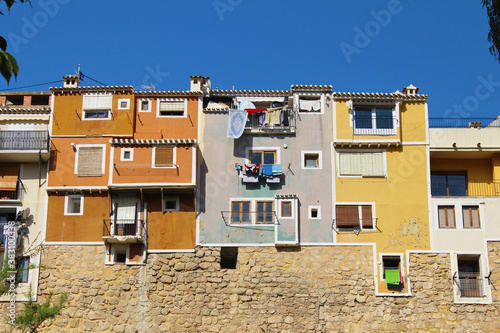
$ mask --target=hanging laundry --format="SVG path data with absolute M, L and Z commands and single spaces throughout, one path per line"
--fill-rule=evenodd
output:
M 259 181 L 259 177 L 254 175 L 250 176 L 246 175 L 243 175 L 242 178 L 242 182 L 245 183 L 258 183 Z
M 309 100 L 305 99 L 300 99 L 299 102 L 299 107 L 301 111 L 313 112 L 315 111 L 316 112 L 320 111 L 321 107 L 321 103 L 320 99 Z
M 280 183 L 281 181 L 281 177 L 279 176 L 273 176 L 275 177 L 266 178 L 266 183 Z
M 266 113 L 265 124 L 271 126 L 280 125 L 280 120 L 282 109 L 283 108 L 270 108 L 272 109 L 268 109 Z
M 238 108 L 238 110 L 255 109 L 255 106 L 251 101 L 247 100 L 242 100 L 239 105 Z
M 282 172 L 282 168 L 281 164 L 276 164 L 272 165 L 272 174 L 274 175 L 283 173 Z
M 272 172 L 273 165 L 263 165 L 262 169 L 264 170 L 262 172 L 263 176 L 272 176 L 273 174 L 273 170 Z
M 247 175 L 259 175 L 260 165 L 256 164 L 248 164 L 250 165 L 245 164 L 244 167 L 244 173 Z
M 263 127 L 264 127 L 266 122 L 265 123 L 266 117 L 266 113 L 260 113 L 259 116 L 258 121 L 260 126 Z
M 238 110 L 230 109 L 229 112 L 227 138 L 240 138 L 244 130 L 247 120 L 248 114 L 245 110 Z
M 246 110 L 248 114 L 252 114 L 262 112 L 268 110 L 265 108 L 257 108 L 253 109 L 244 109 Z
M 289 126 L 289 115 L 290 111 L 288 110 L 284 110 L 281 114 L 281 125 L 287 127 Z

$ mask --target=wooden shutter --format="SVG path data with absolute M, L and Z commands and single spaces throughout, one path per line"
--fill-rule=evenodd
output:
M 439 206 L 438 209 L 438 213 L 439 227 L 442 228 L 455 228 L 455 219 L 454 206 Z
M 348 152 L 341 152 L 339 155 L 339 174 L 342 175 L 373 176 L 381 177 L 385 176 L 384 163 L 384 154 L 381 152 L 360 152 L 362 153 L 354 152 L 356 153 Z
M 480 228 L 479 211 L 479 207 L 475 206 L 463 206 L 462 208 L 463 218 L 463 222 L 464 228 Z
M 173 156 L 174 148 L 172 147 L 156 147 L 155 150 L 155 166 L 172 166 L 174 165 L 174 161 Z
M 359 210 L 357 205 L 336 205 L 336 226 L 353 226 L 351 227 L 359 226 Z
M 20 166 L 18 163 L 3 163 L 0 168 L 0 191 L 16 191 L 17 185 Z
M 78 150 L 78 168 L 77 172 L 79 177 L 92 176 L 101 176 L 103 172 L 103 147 L 79 147 Z
M 370 205 L 363 205 L 362 207 L 361 205 L 362 215 L 362 227 L 365 228 L 373 228 L 372 208 L 372 206 Z

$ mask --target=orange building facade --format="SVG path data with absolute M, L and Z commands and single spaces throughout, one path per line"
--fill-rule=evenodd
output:
M 145 262 L 147 252 L 193 251 L 196 241 L 196 213 L 195 206 L 196 190 L 198 117 L 201 106 L 201 92 L 196 91 L 168 92 L 138 92 L 130 86 L 80 87 L 78 77 L 67 76 L 63 88 L 52 88 L 53 100 L 53 113 L 51 121 L 51 140 L 48 185 L 48 199 L 46 237 L 46 244 L 56 244 L 106 245 L 106 263 L 141 264 Z

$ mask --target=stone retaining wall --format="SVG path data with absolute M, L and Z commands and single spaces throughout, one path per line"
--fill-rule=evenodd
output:
M 104 265 L 104 246 L 51 246 L 44 248 L 39 293 L 42 299 L 51 291 L 56 295 L 67 292 L 71 295 L 63 314 L 43 328 L 42 332 L 260 332 L 361 332 L 373 331 L 490 332 L 500 331 L 498 299 L 499 291 L 493 291 L 493 304 L 483 305 L 455 304 L 450 276 L 450 256 L 446 254 L 410 254 L 410 276 L 413 297 L 375 297 L 372 247 L 335 246 L 331 247 L 273 248 L 240 247 L 236 269 L 220 269 L 220 248 L 198 247 L 194 253 L 150 254 L 145 266 Z M 500 290 L 500 243 L 490 243 L 489 252 L 493 283 Z

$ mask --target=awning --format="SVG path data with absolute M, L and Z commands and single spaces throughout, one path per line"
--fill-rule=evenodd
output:
M 0 191 L 15 191 L 17 187 L 17 183 L 18 179 L 20 165 L 17 163 L 4 163 L 0 165 Z

